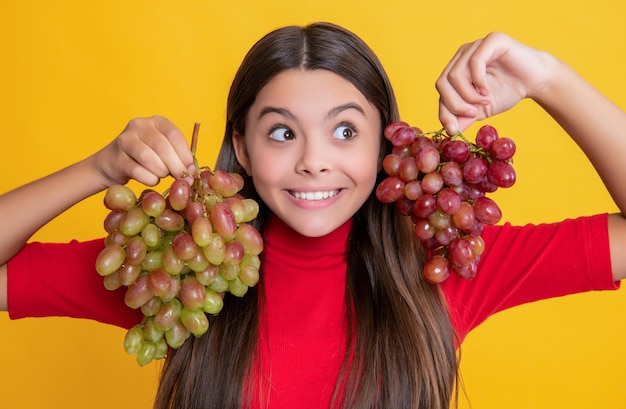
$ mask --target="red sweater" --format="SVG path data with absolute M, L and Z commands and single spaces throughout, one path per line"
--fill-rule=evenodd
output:
M 261 336 L 261 360 L 265 374 L 271 374 L 271 406 L 277 408 L 328 407 L 342 362 L 345 342 L 344 298 L 345 292 L 345 261 L 346 239 L 351 226 L 351 221 L 323 238 L 306 238 L 294 232 L 276 218 L 268 225 L 264 253 L 264 283 L 267 303 L 262 317 Z M 474 328 L 493 314 L 507 308 L 541 299 L 592 290 L 616 289 L 620 285 L 612 280 L 606 214 L 558 223 L 517 227 L 508 225 L 486 228 L 483 235 L 486 245 L 477 277 L 469 282 L 453 275 L 441 285 L 447 299 L 453 324 L 461 340 Z M 122 290 L 112 292 L 104 289 L 101 278 L 94 270 L 95 259 L 103 245 L 103 239 L 80 243 L 75 241 L 68 244 L 30 243 L 8 263 L 8 295 L 10 318 L 53 316 L 65 316 L 91 319 L 128 328 L 140 321 L 142 313 L 125 307 Z

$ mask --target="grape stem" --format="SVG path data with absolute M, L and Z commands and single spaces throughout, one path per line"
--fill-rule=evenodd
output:
M 195 156 L 197 147 L 198 136 L 199 132 L 200 123 L 196 122 L 195 124 L 194 122 L 194 126 L 192 134 L 191 146 L 190 148 L 193 155 Z
M 192 134 L 191 147 L 190 147 L 192 154 L 194 167 L 195 167 L 196 174 L 199 175 L 200 169 L 196 156 L 197 145 L 199 132 L 200 124 L 199 122 L 195 122 Z
M 443 139 L 447 137 L 451 140 L 455 140 L 459 138 L 463 140 L 470 148 L 470 152 L 484 158 L 489 162 L 493 161 L 492 160 L 491 155 L 482 148 L 478 146 L 474 143 L 470 141 L 460 132 L 453 135 L 449 135 L 445 130 L 445 128 L 442 128 L 436 131 L 433 131 L 420 134 L 420 136 L 427 136 L 432 135 L 432 139 L 437 139 L 435 140 Z

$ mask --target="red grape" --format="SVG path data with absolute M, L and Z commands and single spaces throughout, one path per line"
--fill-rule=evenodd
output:
M 384 203 L 390 203 L 394 202 L 398 200 L 404 196 L 404 190 L 405 182 L 399 178 L 395 176 L 390 176 L 384 180 L 377 186 L 376 193 L 377 197 Z
M 389 175 L 379 183 L 375 193 L 381 202 L 395 204 L 400 214 L 410 218 L 414 225 L 414 234 L 429 253 L 429 260 L 422 272 L 425 279 L 433 283 L 442 282 L 453 272 L 466 279 L 474 278 L 478 270 L 478 261 L 484 250 L 485 244 L 481 236 L 484 226 L 499 223 L 502 213 L 494 201 L 486 196 L 500 188 L 508 188 L 515 183 L 516 175 L 511 161 L 515 151 L 515 143 L 509 138 L 500 138 L 495 128 L 489 125 L 482 126 L 476 133 L 476 143 L 471 143 L 461 134 L 447 135 L 444 129 L 426 134 L 404 122 L 395 122 L 388 125 L 383 133 L 393 146 L 392 152 L 383 159 L 383 170 Z
M 493 143 L 490 150 L 492 154 L 495 159 L 504 160 L 508 160 L 512 158 L 516 150 L 516 146 L 513 140 L 505 137 L 496 139 Z
M 484 223 L 489 225 L 493 225 L 499 222 L 502 216 L 501 211 L 496 203 L 491 199 L 486 197 L 483 197 L 476 199 L 473 205 L 476 219 Z
M 510 187 L 515 183 L 516 179 L 516 174 L 514 169 L 510 163 L 500 160 L 495 160 L 489 167 L 487 173 L 487 177 L 489 182 L 498 187 L 506 188 Z
M 478 131 L 476 137 L 476 145 L 486 150 L 486 151 L 490 151 L 491 147 L 495 140 L 499 137 L 496 129 L 492 126 L 488 125 L 483 125 Z

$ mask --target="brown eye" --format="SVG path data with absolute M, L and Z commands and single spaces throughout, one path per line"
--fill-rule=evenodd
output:
M 333 133 L 333 137 L 339 139 L 347 140 L 351 139 L 355 137 L 356 133 L 352 127 L 348 125 L 340 125 L 335 129 Z
M 270 138 L 277 141 L 284 141 L 291 140 L 295 138 L 295 136 L 291 130 L 289 128 L 285 127 L 277 127 L 273 129 L 272 129 L 269 135 Z

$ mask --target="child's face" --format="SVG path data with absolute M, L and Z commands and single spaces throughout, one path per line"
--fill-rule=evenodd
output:
M 262 199 L 272 211 L 293 229 L 306 236 L 316 237 L 328 234 L 348 220 L 363 204 L 374 188 L 378 167 L 381 132 L 379 112 L 354 85 L 336 74 L 323 70 L 287 70 L 274 78 L 259 92 L 246 117 L 246 137 L 234 134 L 234 142 L 238 160 L 253 179 L 255 188 Z

